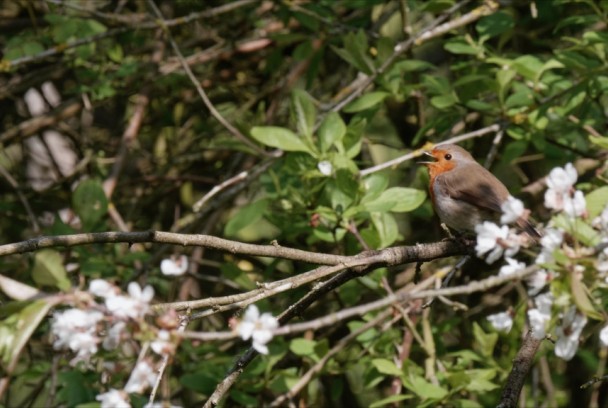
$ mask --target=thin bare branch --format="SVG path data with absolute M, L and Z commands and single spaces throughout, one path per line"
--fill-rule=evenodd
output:
M 422 148 L 409 153 L 389 161 L 360 171 L 359 173 L 361 177 L 366 176 L 375 172 L 383 170 L 387 168 L 394 167 L 406 161 L 420 157 L 426 149 Z M 482 136 L 491 133 L 498 132 L 501 128 L 499 124 L 494 124 L 489 126 L 488 126 L 481 129 L 456 136 L 441 142 L 442 143 L 458 143 L 462 141 Z
M 193 234 L 185 234 L 157 231 L 147 231 L 143 232 L 107 232 L 52 236 L 43 236 L 15 243 L 0 245 L 0 257 L 9 255 L 36 251 L 44 248 L 59 247 L 72 247 L 92 244 L 115 243 L 158 243 L 185 246 L 194 246 L 205 247 L 233 253 L 258 256 L 265 256 L 302 261 L 315 264 L 328 265 L 335 265 L 342 262 L 348 262 L 352 257 L 318 253 L 283 247 L 276 243 L 272 245 L 259 245 L 243 243 L 207 235 Z
M 48 114 L 44 114 L 19 123 L 19 125 L 9 129 L 0 134 L 0 144 L 4 144 L 15 139 L 20 139 L 35 134 L 43 128 L 54 125 L 63 120 L 74 116 L 78 114 L 82 108 L 82 104 L 79 102 L 69 102 L 62 105 Z
M 170 32 L 169 28 L 161 12 L 156 5 L 153 0 L 148 0 L 148 3 L 159 20 L 159 24 L 163 28 L 168 39 L 176 55 L 187 75 L 196 89 L 208 110 L 209 110 L 212 116 L 219 122 L 234 136 L 254 151 L 265 156 L 271 155 L 259 147 L 243 134 L 226 119 L 223 117 L 213 104 L 190 68 L 181 51 Z

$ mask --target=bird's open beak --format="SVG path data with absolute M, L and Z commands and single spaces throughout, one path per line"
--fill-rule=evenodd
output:
M 435 163 L 436 161 L 435 157 L 428 151 L 425 151 L 423 154 L 430 157 L 433 161 L 420 161 L 416 163 L 419 164 L 425 165 L 427 166 Z

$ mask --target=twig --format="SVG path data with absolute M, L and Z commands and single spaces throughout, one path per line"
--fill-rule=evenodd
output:
M 288 392 L 276 398 L 270 405 L 272 407 L 276 407 L 281 405 L 288 399 L 292 398 L 301 392 L 304 387 L 309 383 L 314 375 L 319 372 L 327 363 L 329 359 L 341 351 L 352 341 L 357 337 L 371 328 L 381 323 L 391 315 L 391 310 L 389 309 L 381 313 L 373 319 L 363 325 L 358 329 L 352 332 L 348 335 L 344 337 L 334 346 L 316 363 L 304 374 L 300 378 L 290 389 Z
M 22 122 L 18 125 L 12 128 L 7 130 L 0 134 L 0 144 L 4 144 L 16 138 L 20 139 L 34 134 L 45 127 L 51 126 L 62 120 L 75 116 L 82 108 L 82 104 L 79 102 L 70 102 L 61 106 L 47 114 L 41 115 Z
M 64 53 L 67 50 L 83 45 L 98 41 L 108 37 L 118 35 L 131 30 L 129 27 L 121 27 L 87 37 L 66 42 L 62 44 L 58 44 L 37 54 L 29 56 L 26 56 L 12 60 L 0 60 L 0 72 L 14 69 L 26 64 L 36 62 L 46 58 Z
M 360 171 L 359 173 L 361 177 L 363 177 L 370 174 L 390 167 L 394 167 L 404 162 L 421 156 L 426 149 L 421 148 L 409 153 L 389 161 Z M 465 140 L 482 136 L 491 133 L 500 131 L 501 128 L 499 124 L 494 124 L 484 128 L 471 132 L 455 136 L 440 143 L 458 143 Z
M 122 27 L 106 31 L 106 32 L 56 45 L 35 55 L 18 58 L 14 60 L 0 60 L 0 72 L 38 61 L 51 56 L 62 54 L 67 50 L 112 36 L 118 35 L 131 30 L 138 29 L 154 29 L 158 28 L 158 23 L 153 21 L 126 27 Z M 185 24 L 201 18 L 216 16 L 256 2 L 259 0 L 238 0 L 231 3 L 200 12 L 192 13 L 187 16 L 164 21 L 165 27 L 171 27 Z M 47 0 L 55 3 L 68 6 L 68 3 L 60 2 L 57 0 Z M 130 16 L 125 19 L 131 19 Z
M 160 309 L 172 308 L 178 310 L 182 310 L 214 306 L 212 310 L 192 314 L 192 318 L 199 318 L 223 311 L 246 306 L 264 298 L 292 289 L 347 269 L 353 270 L 355 274 L 363 274 L 373 267 L 380 266 L 390 266 L 422 260 L 429 260 L 472 251 L 472 244 L 462 244 L 451 242 L 438 243 L 405 247 L 397 247 L 389 248 L 379 251 L 371 251 L 372 255 L 360 254 L 336 265 L 320 267 L 292 277 L 273 282 L 261 284 L 261 288 L 244 293 L 220 297 L 158 305 L 155 306 Z
M 145 91 L 135 96 L 135 107 L 128 124 L 122 136 L 121 145 L 109 177 L 103 182 L 103 189 L 108 200 L 110 200 L 127 157 L 128 152 L 132 144 L 137 137 L 143 121 L 145 111 L 149 101 L 149 99 Z
M 504 135 L 504 131 L 501 127 L 501 129 L 497 131 L 493 140 L 491 148 L 487 155 L 484 165 L 485 168 L 488 169 L 490 168 L 498 152 L 499 147 L 501 142 Z
M 172 357 L 170 353 L 166 353 L 168 354 L 163 355 L 161 365 L 158 370 L 156 381 L 151 391 L 148 404 L 149 406 L 153 406 L 156 394 L 161 382 L 164 373 Z M 189 319 L 186 315 L 180 322 L 177 332 L 179 334 L 183 333 L 189 322 Z
M 234 136 L 254 151 L 265 156 L 271 155 L 259 147 L 245 136 L 235 127 L 219 113 L 208 97 L 206 93 L 193 73 L 170 32 L 169 27 L 166 23 L 162 14 L 154 2 L 154 0 L 148 0 L 148 3 L 159 20 L 159 24 L 164 30 L 168 40 L 187 75 L 198 92 L 205 105 L 215 119 L 221 124 Z
M 537 339 L 533 335 L 530 329 L 524 338 L 523 343 L 517 355 L 513 361 L 513 367 L 506 381 L 498 408 L 511 408 L 517 406 L 517 402 L 525 381 L 527 374 L 531 367 L 536 353 L 542 341 Z
M 197 246 L 210 248 L 238 254 L 273 257 L 296 260 L 315 264 L 328 265 L 335 265 L 342 262 L 348 262 L 352 257 L 327 254 L 322 254 L 285 247 L 278 245 L 259 245 L 243 243 L 207 235 L 193 234 L 185 234 L 157 231 L 146 231 L 144 232 L 106 232 L 51 236 L 42 236 L 15 243 L 0 245 L 0 257 L 8 255 L 36 251 L 44 248 L 59 247 L 72 247 L 92 244 L 113 243 L 158 243 L 185 246 Z
M 200 212 L 204 205 L 213 197 L 226 188 L 245 180 L 255 178 L 266 171 L 271 165 L 275 163 L 275 159 L 271 159 L 258 165 L 251 170 L 243 171 L 219 184 L 215 186 L 204 196 L 193 205 L 193 212 Z
M 460 259 L 457 263 L 446 275 L 442 281 L 441 288 L 447 287 L 458 270 L 460 270 L 464 265 L 471 257 L 470 255 L 466 255 Z M 434 298 L 432 298 L 422 305 L 422 310 L 432 305 Z
M 30 206 L 29 202 L 25 196 L 22 192 L 17 182 L 5 168 L 0 164 L 0 175 L 2 175 L 15 191 L 19 199 L 22 203 L 27 213 L 31 223 L 33 232 L 37 234 L 41 231 L 35 215 Z
M 440 24 L 443 20 L 467 3 L 469 1 L 463 1 L 454 5 L 441 16 L 433 21 L 429 26 L 424 29 L 416 36 L 410 38 L 396 45 L 393 52 L 380 67 L 357 86 L 353 92 L 339 102 L 332 106 L 330 110 L 335 112 L 339 111 L 345 106 L 361 94 L 379 75 L 383 73 L 389 68 L 399 55 L 403 54 L 415 45 L 419 45 L 431 39 L 442 35 L 454 29 L 468 24 L 484 16 L 495 12 L 498 8 L 498 3 L 492 0 L 468 13 L 448 23 Z
M 409 292 L 387 297 L 379 301 L 373 302 L 356 311 L 366 313 L 372 310 L 388 306 L 396 301 L 403 301 L 430 296 L 461 294 L 468 294 L 479 291 L 483 291 L 511 280 L 520 280 L 539 269 L 534 265 L 523 270 L 507 276 L 495 276 L 479 281 L 471 282 L 463 287 L 453 288 L 446 288 L 435 290 L 425 290 L 414 293 Z M 294 317 L 300 314 L 308 307 L 326 293 L 361 275 L 353 270 L 347 270 L 335 276 L 324 283 L 316 287 L 279 316 L 279 324 L 284 324 Z M 203 408 L 209 408 L 217 406 L 223 397 L 243 372 L 245 367 L 250 363 L 257 354 L 251 347 L 246 353 L 242 355 L 229 371 L 225 378 L 218 384 L 214 392 L 206 402 Z M 425 284 L 431 284 L 434 276 L 425 280 Z M 422 283 L 416 286 L 421 287 Z

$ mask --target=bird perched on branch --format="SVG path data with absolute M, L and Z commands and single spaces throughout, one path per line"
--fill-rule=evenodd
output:
M 434 209 L 443 223 L 460 232 L 475 231 L 475 226 L 485 221 L 499 222 L 502 212 L 501 206 L 509 199 L 510 195 L 506 187 L 491 173 L 477 162 L 465 149 L 453 144 L 441 144 L 434 147 L 432 151 L 424 153 L 435 160 L 421 163 L 428 167 L 430 179 L 429 189 Z M 525 215 L 516 220 L 517 225 L 533 238 L 539 238 L 540 234 L 527 219 Z

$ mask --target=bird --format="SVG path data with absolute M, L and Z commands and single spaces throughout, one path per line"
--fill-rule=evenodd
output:
M 462 147 L 452 144 L 439 144 L 426 154 L 435 160 L 420 163 L 427 166 L 430 178 L 429 189 L 433 206 L 442 223 L 460 233 L 474 232 L 476 226 L 486 221 L 498 222 L 502 213 L 501 205 L 510 197 L 510 193 L 503 183 L 489 171 L 481 165 Z M 526 217 L 521 217 L 516 222 L 518 226 L 534 239 L 540 238 L 540 234 Z

